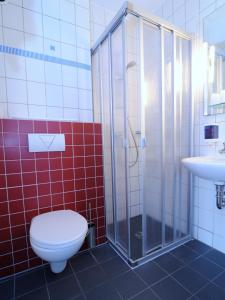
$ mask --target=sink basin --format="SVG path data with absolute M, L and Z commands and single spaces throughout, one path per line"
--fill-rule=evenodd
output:
M 207 156 L 205 157 L 191 157 L 182 159 L 182 162 L 185 167 L 191 172 L 195 175 L 205 179 L 211 180 L 217 183 L 218 184 L 224 184 L 225 180 L 225 157 L 217 157 Z

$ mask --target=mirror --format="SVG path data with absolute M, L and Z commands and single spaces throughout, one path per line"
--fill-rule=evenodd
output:
M 204 19 L 204 51 L 206 68 L 204 92 L 204 111 L 205 115 L 216 114 L 221 113 L 225 113 L 225 6 L 222 6 L 206 17 Z

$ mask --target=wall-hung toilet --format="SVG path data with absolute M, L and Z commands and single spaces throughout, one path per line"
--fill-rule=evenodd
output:
M 88 225 L 86 219 L 78 213 L 71 210 L 61 210 L 42 214 L 35 217 L 32 220 L 30 228 L 30 240 L 31 246 L 36 255 L 46 261 L 50 263 L 51 270 L 55 273 L 62 272 L 66 266 L 67 260 L 75 254 L 79 250 L 83 243 L 87 233 L 88 229 Z

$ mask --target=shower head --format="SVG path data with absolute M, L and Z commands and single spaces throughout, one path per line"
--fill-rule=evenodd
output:
M 136 66 L 136 62 L 135 61 L 131 61 L 127 64 L 126 68 L 128 71 L 128 69 L 133 67 Z

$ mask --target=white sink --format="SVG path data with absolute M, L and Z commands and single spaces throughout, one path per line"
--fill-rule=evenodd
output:
M 217 157 L 207 156 L 205 157 L 191 157 L 182 159 L 182 162 L 185 167 L 191 172 L 195 175 L 205 179 L 211 180 L 217 183 L 218 184 L 224 184 L 225 180 L 225 157 Z

